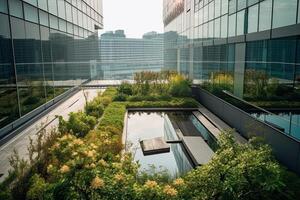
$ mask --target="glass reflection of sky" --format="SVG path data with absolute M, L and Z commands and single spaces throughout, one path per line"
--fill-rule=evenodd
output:
M 127 142 L 132 144 L 131 149 L 135 160 L 139 162 L 141 166 L 141 170 L 145 170 L 150 169 L 150 166 L 153 165 L 158 169 L 162 166 L 162 169 L 167 169 L 172 176 L 184 173 L 192 169 L 192 166 L 186 155 L 183 151 L 181 144 L 171 144 L 171 149 L 169 153 L 164 153 L 153 155 L 144 156 L 142 151 L 140 145 L 139 141 L 145 139 L 149 139 L 157 137 L 164 137 L 164 117 L 165 113 L 161 112 L 153 112 L 149 113 L 145 112 L 137 112 L 135 113 L 129 113 L 128 117 L 127 136 Z

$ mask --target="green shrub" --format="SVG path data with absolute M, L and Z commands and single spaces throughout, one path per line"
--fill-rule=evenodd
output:
M 282 169 L 272 155 L 271 148 L 264 144 L 258 142 L 252 141 L 248 144 L 238 144 L 230 133 L 223 133 L 219 139 L 219 145 L 220 147 L 213 158 L 209 163 L 189 172 L 184 178 L 186 183 L 187 190 L 183 191 L 183 196 L 187 199 L 195 199 L 200 197 L 204 199 L 274 199 L 280 192 L 284 190 L 285 186 L 283 182 Z
M 84 136 L 92 129 L 93 129 L 97 122 L 95 117 L 87 115 L 83 112 L 82 111 L 75 113 L 71 112 L 69 115 L 69 120 L 67 121 L 65 121 L 60 115 L 59 120 L 59 131 L 62 133 L 72 132 L 75 135 L 79 137 L 83 137 Z
M 117 90 L 119 94 L 132 95 L 133 91 L 132 90 L 132 85 L 128 84 L 130 83 L 123 82 L 117 89 Z
M 126 101 L 127 96 L 125 94 L 121 93 L 117 94 L 115 97 L 114 95 L 113 101 Z
M 36 174 L 32 176 L 30 180 L 30 187 L 28 192 L 27 193 L 26 199 L 35 200 L 41 200 L 45 199 L 45 193 L 48 187 L 48 185 L 45 181 L 44 178 L 40 177 L 40 175 Z
M 98 101 L 94 101 L 87 103 L 85 107 L 85 111 L 87 115 L 94 116 L 96 118 L 100 118 L 102 116 L 104 109 L 103 105 L 102 104 L 97 102 Z
M 191 90 L 190 85 L 188 80 L 179 80 L 181 81 L 172 82 L 170 88 L 170 94 L 175 97 L 190 97 L 192 93 Z

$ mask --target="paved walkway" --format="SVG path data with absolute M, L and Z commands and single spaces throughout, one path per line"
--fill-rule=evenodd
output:
M 4 174 L 0 178 L 1 183 L 8 175 L 8 170 L 10 169 L 9 158 L 13 153 L 14 149 L 16 149 L 22 159 L 23 158 L 28 159 L 28 152 L 27 148 L 29 144 L 29 137 L 36 139 L 36 135 L 41 128 L 41 124 L 46 125 L 46 130 L 48 131 L 52 129 L 58 125 L 58 119 L 54 116 L 58 115 L 62 116 L 66 119 L 69 113 L 78 111 L 83 109 L 85 104 L 85 99 L 83 93 L 83 91 L 79 91 L 71 97 L 59 105 L 47 114 L 29 126 L 24 130 L 18 134 L 16 136 L 0 147 L 0 174 Z M 85 92 L 87 94 L 89 100 L 93 99 L 101 89 L 86 89 Z

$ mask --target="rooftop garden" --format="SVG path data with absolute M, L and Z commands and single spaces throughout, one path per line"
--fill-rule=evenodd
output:
M 42 131 L 38 136 L 38 140 L 32 142 L 29 148 L 29 160 L 20 159 L 17 153 L 10 158 L 12 169 L 8 178 L 0 185 L 0 199 L 129 199 L 156 199 L 160 200 L 169 199 L 295 199 L 300 195 L 300 182 L 297 176 L 283 168 L 273 157 L 271 149 L 258 138 L 253 138 L 246 144 L 240 144 L 236 143 L 229 131 L 222 134 L 218 142 L 219 147 L 213 159 L 207 164 L 196 168 L 181 177 L 171 178 L 167 172 L 139 173 L 139 163 L 134 161 L 132 155 L 124 150 L 122 138 L 126 108 L 163 107 L 197 107 L 198 103 L 192 98 L 189 80 L 182 76 L 172 72 L 155 73 L 151 72 L 142 72 L 135 75 L 135 84 L 124 83 L 117 88 L 108 88 L 91 102 L 87 102 L 84 110 L 76 113 L 70 113 L 68 121 L 59 117 L 59 127 L 49 133 Z

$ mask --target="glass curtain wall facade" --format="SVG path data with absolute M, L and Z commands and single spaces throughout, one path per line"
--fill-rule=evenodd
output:
M 164 68 L 173 69 L 185 74 L 198 83 L 202 83 L 207 88 L 214 91 L 228 90 L 236 96 L 252 102 L 273 102 L 286 101 L 283 107 L 292 102 L 297 106 L 300 100 L 300 0 L 163 0 L 163 13 L 165 34 L 164 59 Z
M 98 79 L 109 80 L 125 80 L 123 79 L 132 80 L 135 73 L 141 71 L 161 71 L 163 64 L 163 35 L 155 32 L 151 32 L 144 34 L 143 38 L 126 38 L 123 30 L 119 30 L 114 32 L 109 32 L 102 34 L 99 41 L 100 57 L 100 62 L 98 66 L 99 73 L 97 73 L 102 75 Z
M 19 118 L 64 92 L 69 88 L 82 82 L 90 78 L 90 61 L 96 59 L 98 55 L 97 48 L 97 34 L 95 34 L 95 29 L 101 29 L 103 25 L 102 8 L 102 1 L 95 0 L 0 0 L 0 22 L 1 26 L 0 31 L 0 129 L 6 125 Z M 87 50 L 94 53 L 86 53 Z

